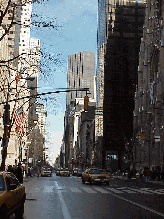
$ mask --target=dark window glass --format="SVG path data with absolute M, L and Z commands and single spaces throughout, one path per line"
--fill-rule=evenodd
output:
M 20 183 L 14 174 L 11 173 L 9 174 L 13 182 L 13 184 L 16 184 L 18 188 L 20 185 Z
M 10 177 L 9 176 L 5 176 L 6 183 L 7 187 L 8 190 L 11 183 L 12 185 L 13 183 Z

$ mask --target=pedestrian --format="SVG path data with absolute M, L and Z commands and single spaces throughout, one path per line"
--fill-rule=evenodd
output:
M 32 177 L 31 176 L 31 170 L 29 166 L 28 168 L 28 176 Z
M 146 173 L 146 181 L 149 181 L 150 174 L 149 169 L 148 169 Z
M 22 170 L 21 163 L 19 163 L 17 168 L 16 171 L 16 176 L 20 183 L 23 183 L 23 175 Z
M 38 178 L 40 173 L 39 168 L 37 168 L 37 174 Z
M 13 173 L 13 169 L 11 165 L 9 165 L 8 168 L 7 172 L 9 172 Z

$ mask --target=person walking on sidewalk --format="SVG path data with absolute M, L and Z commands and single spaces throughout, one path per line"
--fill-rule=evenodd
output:
M 21 163 L 19 163 L 17 168 L 16 171 L 16 176 L 20 183 L 22 184 L 23 182 L 23 174 L 22 170 Z
M 149 181 L 150 175 L 150 173 L 149 168 L 146 173 L 146 181 Z

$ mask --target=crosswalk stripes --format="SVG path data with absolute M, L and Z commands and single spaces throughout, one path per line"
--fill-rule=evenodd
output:
M 94 189 L 104 194 L 105 193 L 110 193 L 106 190 L 98 187 L 94 187 Z
M 81 190 L 82 188 L 85 192 L 90 193 L 98 193 L 92 189 L 88 187 L 82 187 Z
M 164 192 L 163 192 L 159 190 L 155 190 L 155 191 L 149 189 L 151 188 L 145 188 L 141 190 L 145 190 L 154 194 L 160 194 L 158 195 L 163 194 L 164 194 Z
M 109 190 L 115 193 L 125 193 L 119 190 L 117 190 L 113 188 L 106 188 Z
M 63 186 L 59 186 L 56 188 L 53 187 L 55 186 L 49 186 L 45 185 L 42 191 L 42 192 L 47 193 L 55 192 L 56 190 L 56 189 L 61 191 L 62 192 L 68 192 L 70 191 L 74 193 L 78 193 L 81 194 L 86 192 L 87 193 L 94 194 L 98 193 L 107 194 L 111 192 L 115 193 L 116 194 L 127 194 L 125 193 L 132 194 L 144 194 L 151 195 L 155 194 L 160 195 L 164 195 L 164 189 L 162 189 L 154 190 L 150 188 L 146 188 L 128 187 L 118 187 L 118 189 L 115 185 L 115 187 L 100 187 L 96 186 L 88 187 L 90 186 L 82 187 L 73 187 Z M 36 190 L 35 192 L 40 192 Z
M 135 191 L 131 190 L 124 190 L 124 192 L 131 193 L 137 193 Z
M 82 193 L 82 191 L 75 187 L 70 187 L 70 189 L 72 192 L 81 193 Z
M 153 194 L 150 192 L 138 189 L 132 188 L 128 188 L 131 190 L 135 192 L 141 193 L 144 194 Z

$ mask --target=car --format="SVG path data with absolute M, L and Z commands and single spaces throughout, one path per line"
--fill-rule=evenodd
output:
M 59 176 L 60 172 L 60 171 L 59 167 L 56 171 L 56 176 Z
M 80 177 L 81 177 L 83 172 L 84 172 L 84 169 L 78 169 L 77 176 Z
M 58 168 L 56 171 L 56 175 L 59 176 L 60 175 L 60 171 L 64 170 L 62 169 L 64 168 Z
M 74 176 L 77 175 L 78 169 L 79 168 L 74 168 L 72 172 L 73 177 Z
M 82 175 L 82 183 L 89 182 L 90 184 L 103 183 L 107 183 L 105 184 L 109 185 L 110 178 L 111 177 L 102 170 L 97 168 L 89 168 L 83 172 Z
M 59 173 L 60 176 L 70 176 L 70 171 L 67 169 L 61 169 Z
M 41 177 L 48 176 L 50 176 L 51 178 L 52 173 L 50 168 L 42 168 L 41 171 Z
M 13 214 L 15 213 L 15 217 L 18 218 L 22 218 L 24 213 L 24 205 L 26 198 L 25 186 L 19 182 L 15 175 L 13 173 L 2 171 L 0 171 L 0 217 L 1 219 L 5 219 L 9 217 Z

